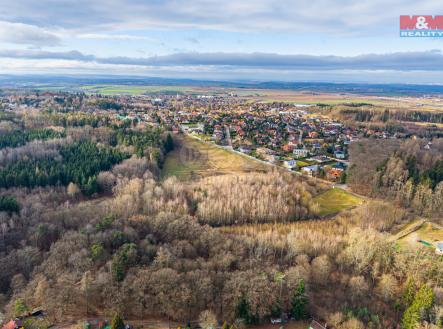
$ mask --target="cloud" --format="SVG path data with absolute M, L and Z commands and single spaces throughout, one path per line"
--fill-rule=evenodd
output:
M 187 41 L 193 44 L 198 44 L 200 43 L 198 39 L 191 37 L 189 37 L 185 39 Z
M 59 37 L 52 33 L 44 29 L 31 25 L 20 23 L 15 23 L 4 21 L 0 21 L 0 42 L 12 43 L 17 44 L 23 44 L 35 46 L 55 46 L 60 45 L 61 41 Z
M 38 50 L 0 50 L 0 57 L 4 58 L 25 59 L 41 59 L 39 60 L 48 59 L 55 59 L 88 62 L 92 62 L 96 60 L 95 56 L 91 55 L 85 55 L 80 52 L 76 51 L 60 52 L 44 51 Z
M 437 50 L 418 52 L 402 52 L 386 54 L 368 54 L 356 56 L 324 56 L 302 55 L 284 55 L 269 53 L 180 53 L 162 56 L 140 57 L 98 57 L 94 55 L 87 55 L 77 51 L 61 52 L 34 50 L 0 50 L 0 57 L 7 58 L 36 59 L 53 59 L 86 62 L 94 62 L 102 64 L 157 67 L 180 66 L 191 66 L 195 67 L 204 66 L 248 68 L 283 70 L 307 70 L 311 71 L 340 70 L 382 70 L 405 71 L 437 71 L 443 67 L 443 54 Z
M 46 76 L 50 75 L 57 76 L 63 75 L 88 76 L 113 76 L 118 75 L 127 78 L 131 76 L 173 78 L 235 81 L 286 81 L 291 82 L 300 81 L 305 82 L 309 81 L 318 82 L 348 82 L 371 83 L 387 83 L 442 84 L 441 71 L 396 71 L 393 75 L 392 71 L 327 70 L 323 71 L 289 70 L 256 69 L 231 67 L 195 67 L 191 66 L 181 67 L 152 67 L 124 65 L 99 64 L 95 62 L 88 62 L 57 60 L 33 60 L 0 58 L 0 73 L 18 75 L 40 74 Z
M 103 40 L 114 40 L 135 41 L 147 41 L 156 42 L 158 41 L 153 38 L 152 38 L 144 36 L 125 34 L 109 34 L 89 33 L 86 33 L 82 34 L 78 34 L 74 36 L 77 38 L 82 39 Z
M 79 0 L 73 1 L 33 0 L 4 1 L 0 9 L 0 19 L 9 20 L 42 26 L 91 31 L 96 31 L 97 28 L 111 29 L 137 28 L 141 29 L 158 28 L 197 28 L 230 31 L 285 31 L 301 33 L 358 34 L 370 34 L 376 32 L 387 34 L 398 30 L 398 18 L 400 13 L 417 13 L 417 0 L 376 0 L 366 1 L 344 0 L 279 0 L 223 0 L 189 0 L 185 2 L 174 0 L 111 0 Z M 443 10 L 443 2 L 434 0 L 420 0 L 419 13 L 440 14 Z

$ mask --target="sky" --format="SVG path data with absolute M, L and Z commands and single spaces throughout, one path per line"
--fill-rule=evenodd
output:
M 401 38 L 399 31 L 399 15 L 443 15 L 443 0 L 373 0 L 369 1 L 331 0 L 184 0 L 0 0 L 0 74 L 107 75 L 253 81 L 309 81 L 443 84 L 443 38 Z

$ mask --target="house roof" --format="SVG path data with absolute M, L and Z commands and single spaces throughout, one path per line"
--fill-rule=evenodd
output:
M 18 320 L 12 320 L 5 324 L 2 328 L 3 329 L 15 329 L 17 327 L 21 327 L 22 325 L 21 321 L 17 319 Z

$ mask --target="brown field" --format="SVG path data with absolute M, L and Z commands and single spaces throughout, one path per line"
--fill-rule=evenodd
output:
M 234 152 L 226 150 L 211 144 L 202 142 L 194 138 L 187 136 L 176 136 L 176 148 L 171 152 L 166 157 L 162 172 L 162 177 L 166 178 L 170 176 L 175 176 L 182 180 L 231 173 L 259 171 L 266 171 L 270 169 L 270 166 Z

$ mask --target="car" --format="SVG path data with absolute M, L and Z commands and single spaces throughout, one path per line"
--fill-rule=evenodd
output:
M 271 323 L 274 324 L 278 324 L 282 323 L 282 319 L 280 318 L 271 318 Z

